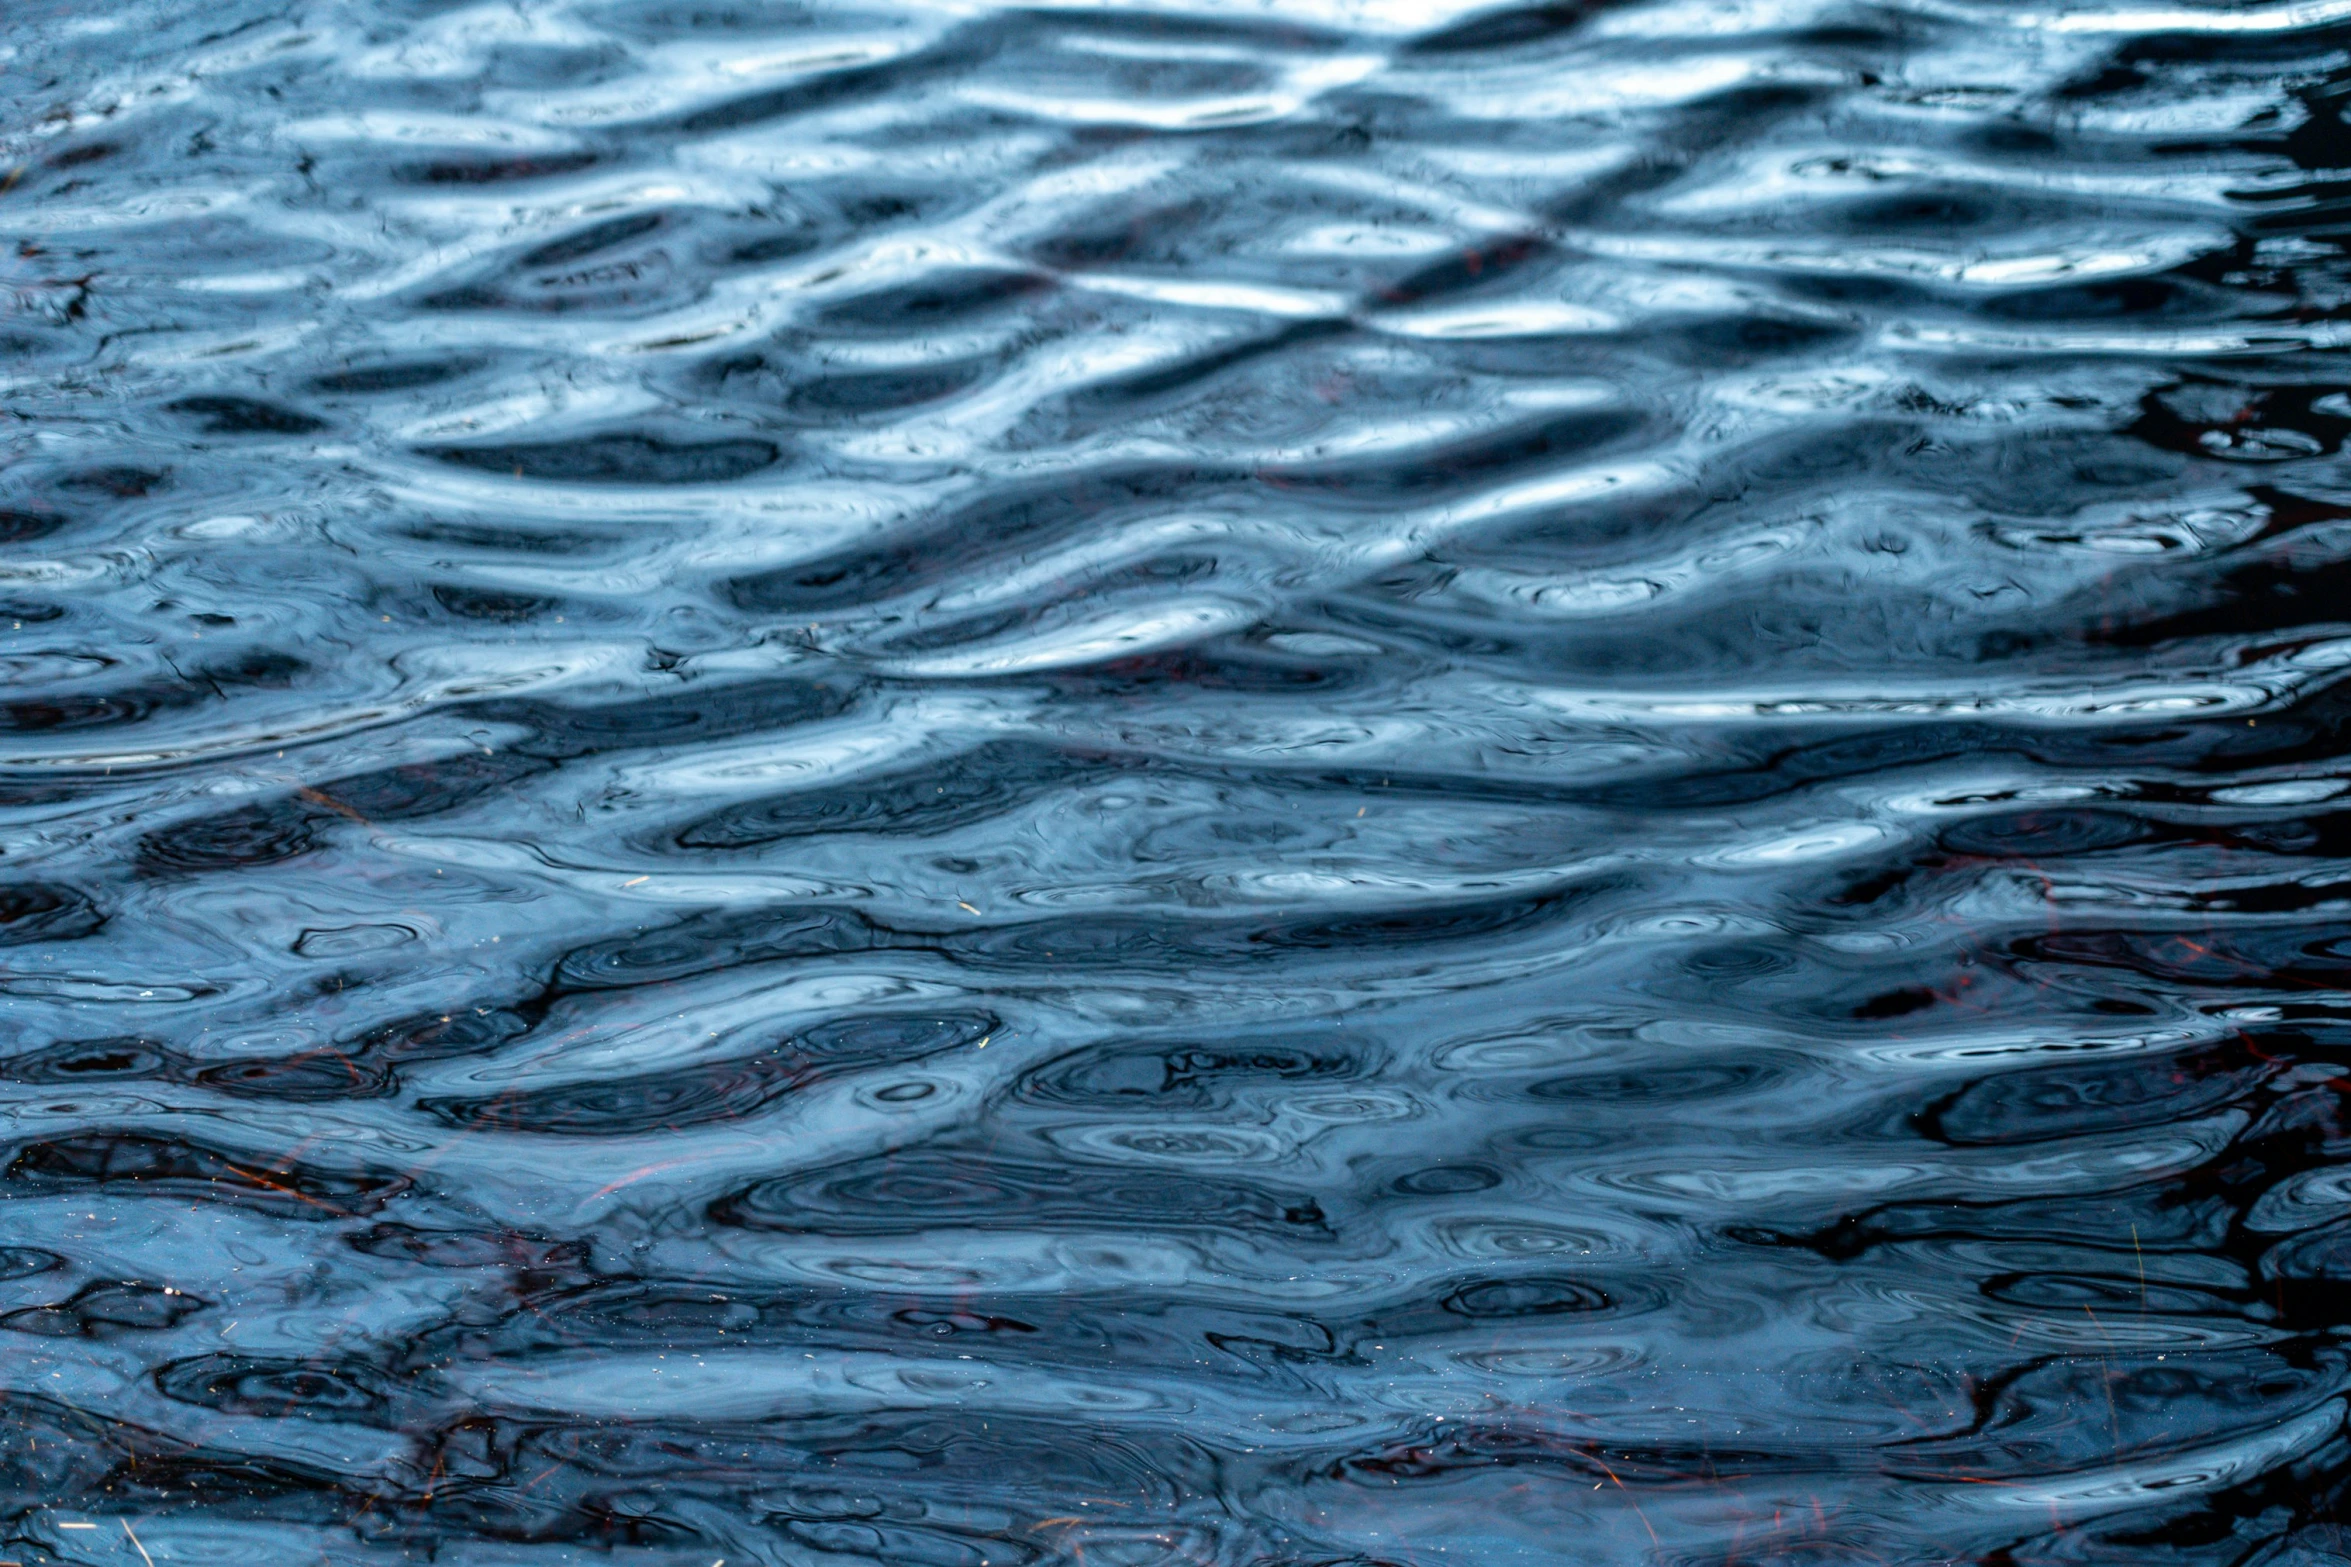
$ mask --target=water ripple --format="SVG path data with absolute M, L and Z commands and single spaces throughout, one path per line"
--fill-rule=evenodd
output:
M 82 8 L 35 0 L 1 14 L 0 608 L 0 1388 L 2 1557 L 32 1561 L 1108 1563 L 2332 1562 L 2349 1556 L 2343 1290 L 2351 1265 L 2347 712 L 2346 5 L 1982 6 L 1967 0 L 974 5 L 382 0 Z

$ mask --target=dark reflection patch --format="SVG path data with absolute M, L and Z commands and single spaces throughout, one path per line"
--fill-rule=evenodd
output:
M 468 468 L 547 482 L 641 485 L 676 485 L 724 482 L 744 478 L 776 462 L 782 451 L 775 443 L 747 440 L 675 442 L 644 435 L 604 434 L 560 442 L 502 445 L 425 447 L 424 456 Z
M 170 1287 L 130 1281 L 88 1283 L 66 1301 L 0 1313 L 0 1329 L 44 1337 L 112 1338 L 118 1335 L 169 1330 L 207 1307 L 207 1302 Z
M 390 1394 L 383 1374 L 364 1362 L 264 1358 L 215 1353 L 175 1362 L 156 1372 L 156 1386 L 166 1397 L 231 1413 L 266 1419 L 294 1419 L 381 1424 L 389 1414 Z
M 610 1078 L 481 1098 L 425 1100 L 421 1107 L 451 1125 L 573 1136 L 627 1135 L 745 1116 L 776 1099 L 840 1073 L 919 1060 L 984 1040 L 997 1025 L 991 1017 L 873 1016 L 823 1024 L 785 1040 L 756 1055 L 677 1067 L 655 1075 Z
M 1201 1225 L 1267 1232 L 1310 1244 L 1329 1232 L 1323 1210 L 1310 1195 L 1209 1180 L 1175 1170 L 1016 1163 L 930 1151 L 836 1167 L 759 1183 L 714 1205 L 710 1215 L 717 1223 L 761 1229 L 868 1234 L 906 1233 L 942 1227 L 990 1230 L 1030 1227 L 1182 1230 Z
M 76 940 L 95 934 L 106 924 L 106 917 L 88 896 L 72 888 L 36 882 L 0 883 L 0 946 L 34 942 Z
M 311 1169 L 284 1169 L 260 1160 L 242 1160 L 195 1143 L 138 1136 L 91 1133 L 31 1143 L 20 1148 L 5 1169 L 5 1178 L 23 1190 L 71 1192 L 98 1186 L 181 1202 L 227 1201 L 260 1207 L 285 1218 L 324 1219 L 344 1217 L 377 1207 L 408 1185 L 403 1177 L 355 1177 Z

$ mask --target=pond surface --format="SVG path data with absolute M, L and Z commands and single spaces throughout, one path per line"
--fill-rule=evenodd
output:
M 748 0 L 12 0 L 0 41 L 0 1557 L 27 1563 L 994 1567 L 2337 1563 L 2351 1494 L 2351 470 L 2351 6 L 1691 0 L 1448 9 L 1447 0 L 931 7 Z

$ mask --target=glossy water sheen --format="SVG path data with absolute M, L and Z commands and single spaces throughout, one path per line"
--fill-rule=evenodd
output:
M 0 9 L 0 1194 L 0 1557 L 29 1562 L 896 1567 L 2342 1561 L 2351 1306 L 2351 366 L 2351 6 L 1723 0 L 1444 11 L 1445 0 L 859 8 L 772 0 L 12 0 Z

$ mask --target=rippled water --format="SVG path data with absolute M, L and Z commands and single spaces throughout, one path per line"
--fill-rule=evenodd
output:
M 760 0 L 15 0 L 0 11 L 0 531 L 0 1554 L 13 1561 L 847 1567 L 1953 1562 L 2327 1563 L 2351 1556 L 2351 805 L 2351 472 L 2351 7 L 1732 0 L 1445 10 L 1446 0 L 858 8 Z

